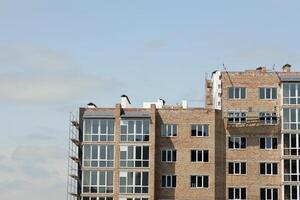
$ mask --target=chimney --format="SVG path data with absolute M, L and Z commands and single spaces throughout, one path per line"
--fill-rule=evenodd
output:
M 129 107 L 131 103 L 127 95 L 123 94 L 121 97 L 121 107 L 124 108 L 128 108 Z
M 290 64 L 286 64 L 282 67 L 283 71 L 284 72 L 288 73 L 291 72 L 291 65 Z
M 188 108 L 188 104 L 187 100 L 182 100 L 182 107 L 183 109 L 187 109 Z
M 93 103 L 91 102 L 87 104 L 87 108 L 97 108 L 97 106 Z
M 265 67 L 259 67 L 255 69 L 257 70 L 256 71 L 263 73 L 267 72 L 267 68 Z
M 165 104 L 165 100 L 164 100 L 160 98 L 159 100 L 158 98 L 157 104 L 157 108 L 162 108 Z

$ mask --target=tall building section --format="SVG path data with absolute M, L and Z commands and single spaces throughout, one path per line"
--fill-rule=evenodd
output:
M 190 107 L 187 100 L 175 105 L 167 105 L 163 99 L 153 102 L 145 102 L 142 107 L 133 107 L 127 95 L 122 95 L 121 101 L 112 108 L 97 107 L 93 102 L 79 111 L 79 119 L 72 118 L 70 132 L 70 152 L 68 188 L 68 200 L 193 200 L 222 200 L 227 199 L 252 200 L 291 200 L 300 199 L 300 72 L 291 72 L 291 65 L 285 65 L 281 71 L 269 70 L 263 66 L 253 70 L 237 71 L 214 71 L 210 80 L 205 81 L 205 107 Z
M 300 73 L 294 73 L 290 72 L 291 65 L 284 66 L 284 71 L 287 73 L 282 73 L 280 77 L 281 83 L 281 90 L 282 96 L 281 100 L 282 106 L 281 114 L 282 118 L 282 128 L 281 132 L 282 140 L 282 165 L 283 173 L 282 173 L 284 196 L 285 199 L 300 199 L 300 134 Z
M 255 70 L 250 70 L 242 72 L 221 72 L 222 88 L 222 110 L 227 144 L 226 148 L 226 191 L 228 199 L 278 199 L 281 194 L 281 147 L 280 104 L 280 84 L 278 75 L 274 72 L 267 72 L 265 68 L 258 68 Z

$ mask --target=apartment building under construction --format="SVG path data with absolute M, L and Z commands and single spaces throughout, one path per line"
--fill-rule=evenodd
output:
M 132 107 L 129 98 L 122 94 L 121 101 L 112 108 L 101 108 L 92 103 L 84 108 L 80 108 L 78 116 L 71 117 L 69 155 L 68 200 L 212 200 L 236 199 L 243 200 L 293 200 L 300 199 L 300 72 L 293 72 L 288 64 L 279 71 L 269 70 L 264 67 L 260 67 L 254 70 L 248 70 L 236 72 L 228 71 L 214 71 L 210 80 L 206 80 L 206 102 L 203 108 L 189 106 L 187 101 L 174 105 L 167 105 L 164 100 L 160 99 L 156 102 L 145 102 L 141 108 Z

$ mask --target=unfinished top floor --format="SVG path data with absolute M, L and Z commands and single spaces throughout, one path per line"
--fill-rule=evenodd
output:
M 291 69 L 291 65 L 288 64 L 283 66 L 282 71 L 269 70 L 265 67 L 259 67 L 253 70 L 237 71 L 215 71 L 212 73 L 211 80 L 206 80 L 206 107 L 222 110 L 224 111 L 238 108 L 243 109 L 247 109 L 250 107 L 262 111 L 271 109 L 269 108 L 279 107 L 284 104 L 300 104 L 300 72 L 293 72 Z

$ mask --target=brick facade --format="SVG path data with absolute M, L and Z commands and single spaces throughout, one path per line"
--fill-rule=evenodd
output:
M 165 105 L 161 108 L 157 108 L 153 103 L 150 108 L 122 108 L 121 104 L 116 104 L 116 108 L 81 108 L 80 120 L 81 134 L 80 138 L 81 146 L 79 153 L 81 160 L 83 146 L 89 144 L 101 145 L 114 144 L 114 166 L 110 168 L 87 168 L 82 166 L 78 173 L 81 182 L 82 175 L 80 171 L 89 170 L 112 170 L 114 175 L 113 192 L 105 194 L 99 193 L 88 193 L 81 191 L 82 187 L 79 182 L 80 197 L 84 200 L 103 200 L 87 198 L 88 197 L 111 197 L 116 200 L 214 200 L 222 200 L 230 198 L 229 188 L 246 188 L 246 199 L 264 199 L 260 191 L 264 188 L 273 188 L 277 192 L 272 193 L 273 199 L 289 199 L 283 189 L 285 185 L 299 185 L 299 182 L 288 183 L 283 181 L 283 160 L 287 158 L 300 159 L 296 156 L 288 157 L 282 155 L 283 144 L 282 117 L 282 109 L 286 107 L 298 108 L 298 105 L 283 105 L 282 83 L 289 78 L 293 81 L 300 80 L 300 72 L 290 72 L 289 68 L 282 72 L 268 71 L 263 67 L 256 70 L 248 70 L 241 72 L 221 72 L 218 88 L 222 88 L 218 94 L 214 90 L 214 80 L 206 80 L 206 108 L 186 108 L 182 106 L 169 106 Z M 108 112 L 113 113 L 110 117 L 114 119 L 114 141 L 108 141 L 88 142 L 84 141 L 84 123 L 87 115 L 94 115 L 94 119 L 104 118 Z M 120 147 L 128 145 L 138 146 L 143 145 L 149 146 L 149 167 L 120 167 Z M 142 120 L 144 119 L 150 120 L 149 141 L 121 141 L 121 120 Z M 148 180 L 149 190 L 145 193 L 134 192 L 126 193 L 120 191 L 120 173 L 127 172 L 141 171 L 148 172 Z M 208 150 L 208 162 L 192 162 L 192 155 L 191 150 Z M 192 186 L 192 175 L 201 175 L 208 176 L 208 187 L 200 188 Z M 208 136 L 200 137 L 192 136 L 192 125 L 208 125 Z M 229 163 L 246 163 L 246 169 L 244 174 L 229 174 Z M 162 162 L 162 150 L 176 150 L 176 162 Z M 162 127 L 167 124 L 176 124 L 176 136 L 170 137 L 162 136 Z M 261 163 L 275 163 L 273 169 L 277 167 L 277 174 L 261 174 Z M 171 175 L 176 176 L 176 187 L 162 187 L 162 177 Z M 276 92 L 273 98 L 261 99 L 261 88 L 274 88 L 271 95 Z M 262 113 L 271 113 L 274 121 L 270 122 L 268 116 L 264 125 L 261 117 Z M 269 143 L 262 143 L 267 140 L 277 147 L 263 149 L 259 146 Z M 214 98 L 220 98 L 221 110 L 214 109 Z M 245 138 L 245 148 L 237 148 L 236 145 L 244 145 L 241 138 Z M 233 138 L 238 138 L 239 143 L 230 143 Z M 201 181 L 205 182 L 203 177 L 197 180 L 197 184 Z M 238 118 L 236 113 L 242 113 Z M 197 154 L 197 159 L 203 155 Z M 298 134 L 297 130 L 291 132 Z M 234 170 L 239 167 L 234 166 Z M 234 145 L 232 149 L 230 145 Z M 243 197 L 235 197 L 239 199 Z

